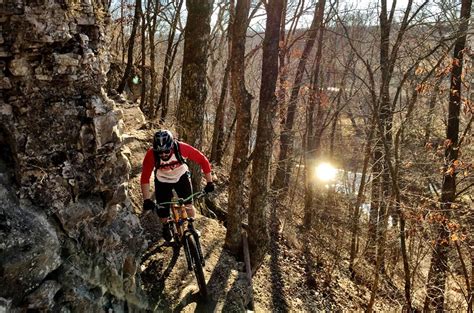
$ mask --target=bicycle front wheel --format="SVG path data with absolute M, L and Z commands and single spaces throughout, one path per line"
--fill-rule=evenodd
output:
M 199 288 L 200 293 L 202 297 L 207 297 L 207 290 L 206 283 L 203 270 L 201 259 L 196 242 L 191 234 L 186 237 L 187 239 L 188 245 L 192 261 L 193 270 L 195 274 Z

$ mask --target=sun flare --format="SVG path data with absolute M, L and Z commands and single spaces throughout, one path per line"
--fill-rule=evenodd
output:
M 331 164 L 327 163 L 322 163 L 317 166 L 316 171 L 316 178 L 322 181 L 330 181 L 335 179 L 337 173 L 337 169 L 332 166 Z

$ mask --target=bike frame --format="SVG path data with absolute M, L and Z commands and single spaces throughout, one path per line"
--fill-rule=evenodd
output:
M 207 194 L 201 191 L 193 194 L 189 197 L 185 199 L 180 199 L 170 202 L 160 203 L 159 205 L 171 204 L 172 217 L 170 217 L 167 221 L 173 225 L 172 229 L 173 235 L 177 248 L 184 247 L 185 254 L 188 267 L 188 270 L 193 271 L 193 264 L 190 251 L 187 242 L 187 236 L 192 235 L 196 243 L 201 265 L 205 267 L 205 262 L 203 256 L 198 234 L 195 229 L 193 223 L 195 219 L 188 217 L 186 210 L 186 206 L 184 203 L 193 198 L 199 199 Z

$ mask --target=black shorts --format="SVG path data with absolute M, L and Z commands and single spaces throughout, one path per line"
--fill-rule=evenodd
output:
M 172 200 L 173 195 L 172 190 L 174 189 L 179 198 L 187 198 L 192 195 L 192 186 L 190 178 L 188 173 L 184 173 L 176 183 L 167 183 L 161 182 L 155 179 L 155 195 L 157 204 L 164 202 L 168 202 Z M 170 204 L 164 206 L 164 208 L 158 208 L 158 216 L 164 218 L 170 217 Z M 191 199 L 187 201 L 186 200 L 185 204 L 191 204 L 193 199 Z

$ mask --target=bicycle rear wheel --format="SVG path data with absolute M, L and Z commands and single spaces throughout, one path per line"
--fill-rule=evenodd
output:
M 193 270 L 195 274 L 198 284 L 200 293 L 202 297 L 207 297 L 207 288 L 205 279 L 201 260 L 197 245 L 192 235 L 188 235 L 187 237 L 188 245 L 192 260 Z

